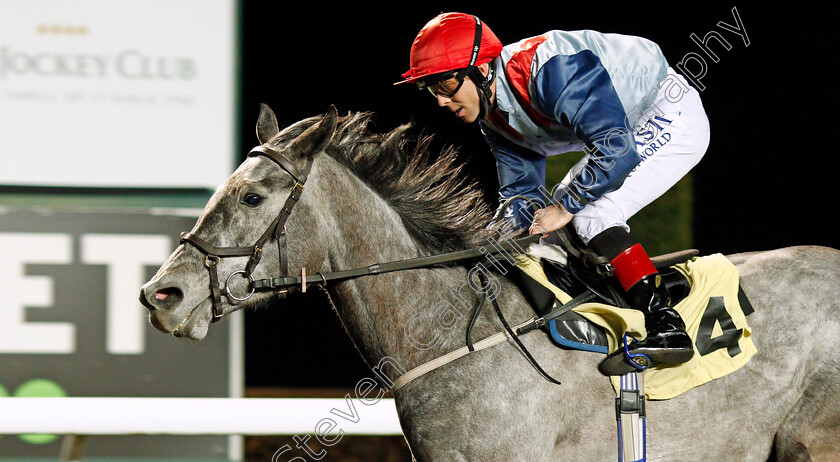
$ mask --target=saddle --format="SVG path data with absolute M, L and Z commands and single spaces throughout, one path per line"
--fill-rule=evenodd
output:
M 608 353 L 608 340 L 603 328 L 590 322 L 571 308 L 583 303 L 595 302 L 622 308 L 628 308 L 623 292 L 612 274 L 612 269 L 605 257 L 600 256 L 582 242 L 572 229 L 564 228 L 549 235 L 548 244 L 558 245 L 566 251 L 567 256 L 565 264 L 546 258 L 539 258 L 542 269 L 549 283 L 575 298 L 561 306 L 554 292 L 528 274 L 521 267 L 511 265 L 507 275 L 518 287 L 537 315 L 547 320 L 541 326 L 560 347 L 603 353 Z M 690 280 L 673 266 L 684 262 L 700 254 L 697 250 L 689 249 L 652 258 L 654 265 L 659 271 L 675 305 L 688 295 L 691 289 Z
M 520 257 L 505 275 L 517 285 L 538 316 L 516 330 L 517 335 L 538 329 L 545 331 L 553 342 L 562 348 L 609 354 L 624 347 L 627 360 L 638 371 L 647 371 L 648 394 L 650 399 L 667 399 L 694 387 L 732 372 L 745 364 L 756 351 L 747 318 L 755 310 L 741 287 L 737 268 L 723 255 L 716 254 L 700 257 L 695 249 L 659 256 L 652 259 L 672 297 L 674 307 L 685 321 L 687 332 L 694 340 L 696 354 L 689 362 L 671 367 L 656 367 L 648 370 L 646 363 L 631 362 L 625 346 L 645 337 L 644 317 L 640 311 L 629 308 L 607 261 L 579 242 L 569 230 L 554 237 L 563 249 L 573 249 L 559 258 L 546 251 L 550 246 L 532 248 Z M 614 383 L 618 376 L 610 376 Z

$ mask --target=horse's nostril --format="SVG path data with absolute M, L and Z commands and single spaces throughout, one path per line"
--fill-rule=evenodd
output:
M 183 293 L 178 287 L 167 287 L 155 291 L 151 298 L 150 303 L 159 309 L 171 309 L 176 307 L 183 299 Z

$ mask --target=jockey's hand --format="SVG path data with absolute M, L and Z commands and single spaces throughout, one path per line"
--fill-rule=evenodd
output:
M 560 204 L 554 204 L 542 209 L 537 210 L 534 215 L 534 221 L 529 230 L 529 234 L 543 234 L 560 229 L 569 223 L 574 216 L 573 214 L 569 212 Z

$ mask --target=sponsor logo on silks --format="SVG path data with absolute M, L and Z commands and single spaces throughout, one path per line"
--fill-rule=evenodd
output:
M 640 166 L 648 157 L 653 156 L 657 151 L 668 143 L 671 139 L 671 133 L 666 130 L 673 121 L 659 116 L 654 116 L 643 126 L 636 132 L 635 140 L 637 151 L 641 158 Z

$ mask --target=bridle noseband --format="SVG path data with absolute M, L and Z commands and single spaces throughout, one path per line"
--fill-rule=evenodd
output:
M 296 181 L 280 212 L 254 245 L 247 247 L 215 247 L 203 239 L 189 232 L 181 233 L 180 244 L 190 243 L 205 255 L 204 266 L 209 270 L 212 301 L 212 322 L 218 322 L 224 315 L 221 305 L 222 295 L 236 301 L 247 301 L 256 291 L 252 274 L 262 257 L 263 247 L 273 237 L 277 240 L 281 278 L 287 272 L 287 255 L 280 248 L 285 248 L 286 236 L 286 222 L 302 193 L 313 162 L 313 156 L 307 156 L 303 169 L 299 171 L 285 156 L 270 148 L 263 146 L 257 146 L 248 153 L 248 157 L 262 156 L 268 158 L 289 174 Z M 227 278 L 223 287 L 219 282 L 217 267 L 223 257 L 243 257 L 250 257 L 244 269 L 232 272 Z M 236 297 L 230 289 L 229 284 L 232 277 L 238 273 L 249 280 L 250 292 L 243 297 Z

